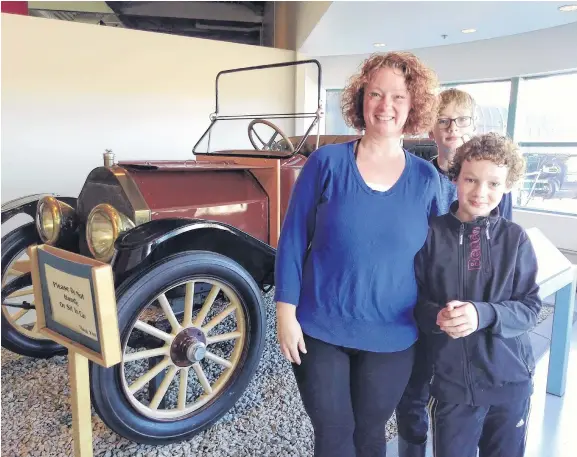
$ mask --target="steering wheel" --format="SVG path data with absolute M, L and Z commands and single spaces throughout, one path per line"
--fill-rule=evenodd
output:
M 271 122 L 263 119 L 255 119 L 251 121 L 248 127 L 248 133 L 249 139 L 254 148 L 261 151 L 266 150 L 273 150 L 272 146 L 276 137 L 280 135 L 285 142 L 287 146 L 291 153 L 294 153 L 294 147 L 292 143 L 284 133 L 281 129 Z M 266 125 L 274 130 L 274 133 L 268 141 L 268 142 L 262 140 L 255 130 L 254 126 L 259 123 Z M 261 147 L 257 146 L 254 136 L 255 136 L 262 145 Z

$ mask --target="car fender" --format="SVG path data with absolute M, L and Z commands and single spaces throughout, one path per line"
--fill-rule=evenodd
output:
M 274 265 L 276 250 L 267 244 L 233 226 L 220 222 L 196 219 L 180 219 L 168 218 L 155 220 L 140 225 L 120 235 L 115 242 L 115 253 L 111 263 L 117 281 L 121 281 L 126 278 L 133 275 L 139 270 L 171 254 L 191 250 L 200 250 L 218 253 L 226 256 L 234 260 L 247 270 L 263 290 L 268 286 L 272 286 L 274 281 Z
M 2 204 L 1 211 L 1 224 L 6 222 L 18 214 L 24 213 L 35 219 L 37 205 L 39 200 L 47 196 L 51 196 L 69 205 L 74 208 L 76 208 L 77 197 L 64 197 L 57 194 L 46 193 L 42 194 L 32 194 L 12 200 Z

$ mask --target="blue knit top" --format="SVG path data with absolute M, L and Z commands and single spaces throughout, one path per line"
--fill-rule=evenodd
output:
M 305 164 L 294 186 L 278 244 L 275 271 L 275 300 L 297 305 L 296 315 L 304 333 L 331 344 L 368 351 L 387 352 L 405 350 L 416 341 L 418 333 L 413 311 L 418 296 L 414 270 L 414 256 L 423 245 L 427 235 L 429 217 L 438 214 L 439 175 L 432 164 L 405 151 L 405 167 L 396 183 L 387 191 L 374 190 L 363 180 L 356 163 L 352 142 L 324 146 L 312 153 Z

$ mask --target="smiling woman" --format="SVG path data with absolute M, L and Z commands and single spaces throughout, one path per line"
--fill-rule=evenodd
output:
M 311 154 L 295 184 L 278 245 L 275 269 L 278 337 L 282 353 L 292 364 L 302 401 L 315 430 L 315 456 L 365 457 L 385 453 L 385 426 L 395 409 L 411 375 L 418 332 L 412 315 L 417 293 L 413 265 L 415 254 L 424 243 L 430 217 L 437 214 L 438 175 L 433 165 L 401 148 L 401 139 L 404 134 L 424 133 L 432 126 L 437 76 L 409 52 L 371 55 L 346 89 L 342 107 L 347 124 L 364 132 L 360 139 L 323 146 Z
M 365 129 L 366 125 L 362 110 L 365 87 L 378 70 L 384 68 L 391 68 L 395 74 L 403 75 L 406 86 L 405 91 L 409 93 L 411 104 L 411 111 L 404 126 L 404 133 L 411 135 L 427 132 L 434 122 L 434 114 L 437 101 L 434 92 L 438 83 L 435 73 L 430 69 L 422 64 L 416 57 L 408 53 L 390 53 L 386 54 L 376 54 L 365 61 L 359 74 L 353 77 L 342 95 L 342 109 L 345 122 L 350 126 L 360 130 Z

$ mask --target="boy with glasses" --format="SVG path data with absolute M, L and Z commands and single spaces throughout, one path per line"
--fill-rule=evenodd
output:
M 457 199 L 457 191 L 456 186 L 447 176 L 450 164 L 458 147 L 468 141 L 475 131 L 474 115 L 475 111 L 475 101 L 471 95 L 466 92 L 452 88 L 442 92 L 439 96 L 439 105 L 437 121 L 432 132 L 428 135 L 437 143 L 438 155 L 430 162 L 435 166 L 439 173 L 441 181 L 441 196 L 446 197 L 441 200 L 440 214 L 447 213 L 451 203 Z M 512 220 L 512 199 L 510 193 L 505 193 L 499 205 L 499 211 L 501 216 L 508 220 Z
M 438 119 L 429 135 L 437 144 L 438 154 L 431 162 L 438 171 L 441 185 L 438 206 L 440 215 L 448 213 L 451 204 L 457 200 L 457 186 L 448 176 L 449 168 L 458 147 L 464 144 L 474 135 L 475 129 L 474 116 L 476 103 L 472 96 L 466 92 L 452 88 L 439 93 Z M 426 342 L 422 333 L 418 340 L 412 374 L 403 396 L 396 410 L 396 416 L 398 428 L 398 443 L 399 457 L 425 457 L 429 419 L 427 409 L 429 398 L 429 382 L 432 376 L 430 365 L 426 359 Z M 512 202 L 511 193 L 504 193 L 498 207 L 500 216 L 508 220 L 512 220 Z

